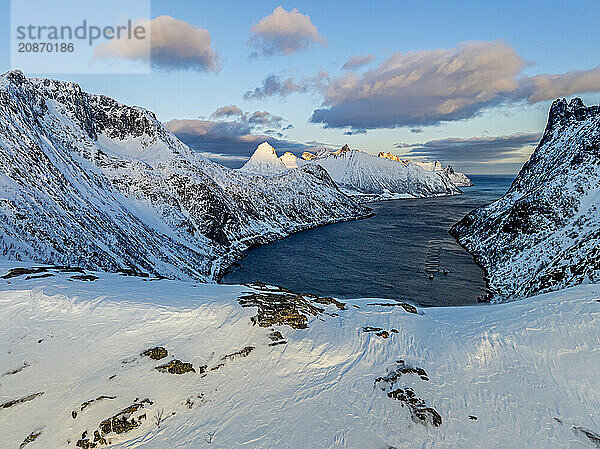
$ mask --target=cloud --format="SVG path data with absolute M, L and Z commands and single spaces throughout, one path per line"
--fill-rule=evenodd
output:
M 562 74 L 543 74 L 534 76 L 523 82 L 531 91 L 527 101 L 532 103 L 559 98 L 581 93 L 595 92 L 600 91 L 600 65 L 590 70 L 573 71 Z
M 363 129 L 354 129 L 344 132 L 344 135 L 354 135 L 363 134 L 367 134 L 367 130 Z
M 260 143 L 267 141 L 280 151 L 291 151 L 300 154 L 308 147 L 304 144 L 285 139 L 285 131 L 292 128 L 291 124 L 284 126 L 286 121 L 283 117 L 264 111 L 246 112 L 237 106 L 232 104 L 217 108 L 210 116 L 210 119 L 171 120 L 164 125 L 186 144 L 201 154 L 220 163 L 233 167 L 240 166 L 242 162 L 248 159 Z
M 283 7 L 279 6 L 274 9 L 273 13 L 263 18 L 251 28 L 251 36 L 248 42 L 256 50 L 252 56 L 256 56 L 289 55 L 305 49 L 316 43 L 324 45 L 326 41 L 319 33 L 317 27 L 313 25 L 309 16 L 300 13 L 298 9 L 293 9 L 287 12 Z
M 311 121 L 333 128 L 347 127 L 358 128 L 390 128 L 402 126 L 431 125 L 444 121 L 458 120 L 475 116 L 484 108 L 504 102 L 519 86 L 518 77 L 525 65 L 514 49 L 502 42 L 466 42 L 453 49 L 426 50 L 407 53 L 396 53 L 377 67 L 359 76 L 351 74 L 331 80 L 325 94 L 324 107 L 314 111 Z
M 244 112 L 242 109 L 235 105 L 228 105 L 219 108 L 212 113 L 210 117 L 213 119 L 236 118 L 237 122 L 247 125 L 251 129 L 258 127 L 273 127 L 284 130 L 291 129 L 292 125 L 290 124 L 283 129 L 283 123 L 285 120 L 283 117 L 275 115 L 267 111 L 256 111 L 252 113 Z
M 136 22 L 134 26 L 143 26 L 146 30 L 150 30 L 151 44 L 149 49 L 149 39 L 115 39 L 99 44 L 94 50 L 94 58 L 101 59 L 118 59 L 148 62 L 155 68 L 169 70 L 181 69 L 202 72 L 218 72 L 220 68 L 220 60 L 218 55 L 211 47 L 211 40 L 209 31 L 195 26 L 167 15 L 162 15 L 151 20 L 145 19 Z
M 321 71 L 315 76 L 297 81 L 290 77 L 283 79 L 279 76 L 274 74 L 268 75 L 263 81 L 262 85 L 256 88 L 249 90 L 243 94 L 243 98 L 247 100 L 252 99 L 262 99 L 274 96 L 279 96 L 283 98 L 293 93 L 306 93 L 310 91 L 319 91 L 324 89 L 329 78 L 329 74 L 325 72 Z
M 369 64 L 375 60 L 375 56 L 371 54 L 367 55 L 358 55 L 351 58 L 342 66 L 342 70 L 354 70 L 365 66 Z
M 486 42 L 470 41 L 451 49 L 424 50 L 406 53 L 396 53 L 371 70 L 361 74 L 350 73 L 328 80 L 319 87 L 323 97 L 323 105 L 314 111 L 310 120 L 327 128 L 371 129 L 375 128 L 418 127 L 471 118 L 494 106 L 526 102 L 530 104 L 579 93 L 600 91 L 600 66 L 590 70 L 574 71 L 562 74 L 545 74 L 534 76 L 527 76 L 522 72 L 528 64 L 508 45 L 500 41 Z
M 402 149 L 404 156 L 425 159 L 457 162 L 501 163 L 523 163 L 540 139 L 540 133 L 518 133 L 510 135 L 493 137 L 451 138 L 433 140 L 423 143 L 414 144 L 398 143 L 394 145 L 395 148 Z
M 248 124 L 252 125 L 269 126 L 273 126 L 277 128 L 282 128 L 283 117 L 272 114 L 267 111 L 256 111 L 247 117 Z
M 224 106 L 219 108 L 212 113 L 210 117 L 218 119 L 235 116 L 243 116 L 244 112 L 238 107 L 234 105 Z
M 304 144 L 283 139 L 275 132 L 277 137 L 265 133 L 253 134 L 252 127 L 245 123 L 191 119 L 189 120 L 171 120 L 164 125 L 181 140 L 193 149 L 208 158 L 231 167 L 239 167 L 249 158 L 260 143 L 267 141 L 281 153 L 287 151 L 300 155 L 308 147 Z
M 414 128 L 410 128 L 410 132 L 413 133 L 421 133 L 423 132 L 423 128 L 417 127 L 412 127 Z

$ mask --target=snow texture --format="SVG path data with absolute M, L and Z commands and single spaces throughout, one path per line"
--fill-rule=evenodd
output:
M 347 194 L 363 201 L 370 201 L 401 198 L 413 198 L 461 194 L 460 190 L 450 177 L 454 172 L 433 169 L 425 168 L 418 164 L 404 164 L 357 150 L 351 150 L 347 145 L 336 151 L 322 149 L 314 154 L 305 152 L 301 160 L 290 153 L 286 153 L 279 159 L 270 145 L 262 143 L 248 162 L 240 170 L 246 172 L 252 172 L 268 176 L 284 172 L 290 168 L 315 164 L 324 168 L 339 187 Z
M 100 279 L 84 281 L 58 270 L 49 277 L 27 280 L 25 275 L 0 280 L 0 357 L 2 387 L 0 391 L 0 448 L 16 448 L 31 435 L 39 434 L 28 447 L 58 448 L 73 447 L 81 440 L 92 441 L 100 423 L 134 404 L 141 404 L 131 429 L 122 433 L 111 431 L 98 435 L 114 448 L 333 448 L 342 447 L 357 448 L 595 448 L 593 437 L 600 432 L 600 324 L 600 288 L 591 284 L 506 304 L 419 309 L 416 314 L 390 301 L 369 299 L 348 301 L 343 309 L 315 302 L 323 311 L 309 317 L 305 330 L 284 325 L 265 327 L 254 325 L 257 307 L 242 308 L 236 299 L 245 292 L 261 293 L 261 289 L 120 276 L 115 274 L 87 273 Z M 399 390 L 411 392 L 440 417 L 435 426 L 432 413 L 422 420 L 398 399 Z M 194 371 L 174 375 L 154 369 L 173 360 L 190 363 Z M 157 361 L 141 353 L 160 345 L 169 354 Z M 16 264 L 2 261 L 2 274 Z M 163 409 L 163 418 L 158 427 L 155 419 Z
M 315 226 L 368 216 L 370 212 L 342 193 L 324 170 L 317 166 L 303 167 L 270 177 L 249 175 L 213 163 L 191 150 L 166 129 L 149 110 L 120 104 L 108 97 L 84 93 L 77 84 L 46 79 L 28 79 L 18 70 L 0 76 L 0 249 L 0 256 L 109 271 L 130 270 L 174 278 L 213 281 L 249 247 L 269 242 Z
M 465 248 L 473 254 L 477 262 L 487 271 L 493 301 L 512 300 L 580 284 L 597 283 L 600 279 L 600 252 L 598 246 L 600 235 L 600 133 L 600 106 L 587 107 L 578 97 L 569 103 L 564 99 L 552 103 L 545 132 L 538 146 L 522 169 L 506 194 L 495 202 L 470 213 L 450 231 Z

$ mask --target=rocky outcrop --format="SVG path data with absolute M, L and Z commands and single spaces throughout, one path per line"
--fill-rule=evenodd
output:
M 581 284 L 600 281 L 600 249 L 597 242 L 600 237 L 599 189 L 600 185 L 600 106 L 587 107 L 577 98 L 568 103 L 565 99 L 555 101 L 550 109 L 547 125 L 541 141 L 504 196 L 490 205 L 472 211 L 452 228 L 451 232 L 486 271 L 493 300 L 510 300 Z
M 468 176 L 463 173 L 455 172 L 452 166 L 448 165 L 443 169 L 451 181 L 456 185 L 460 187 L 469 187 L 474 185 L 472 181 Z
M 240 297 L 238 301 L 242 307 L 256 307 L 258 311 L 256 316 L 252 318 L 253 324 L 257 324 L 261 327 L 266 327 L 287 325 L 295 329 L 307 329 L 309 318 L 324 313 L 326 310 L 314 304 L 333 305 L 340 310 L 345 310 L 345 304 L 332 298 L 323 298 L 308 294 L 296 293 L 282 287 L 255 283 L 248 286 L 258 291 L 248 292 Z
M 392 153 L 386 152 L 380 152 L 378 155 L 378 157 L 388 159 L 393 161 L 403 163 L 401 164 L 406 165 L 402 159 L 398 156 Z
M 175 359 L 163 365 L 154 368 L 160 372 L 179 375 L 191 372 L 195 373 L 196 371 L 191 363 L 185 362 L 180 361 L 182 360 Z
M 155 347 L 147 350 L 142 353 L 142 355 L 146 356 L 154 360 L 159 360 L 168 356 L 168 351 L 163 347 Z

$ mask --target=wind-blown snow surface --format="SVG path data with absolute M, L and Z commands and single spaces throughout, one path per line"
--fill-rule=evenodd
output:
M 600 254 L 598 243 L 600 236 L 600 169 L 600 106 L 586 107 L 578 97 L 567 104 L 566 100 L 557 100 L 552 104 L 546 129 L 540 143 L 513 183 L 506 195 L 489 205 L 472 211 L 450 231 L 474 256 L 487 272 L 495 300 L 512 299 L 580 284 L 600 281 Z
M 265 243 L 314 226 L 367 216 L 369 212 L 342 193 L 324 170 L 317 166 L 305 167 L 270 178 L 247 175 L 213 163 L 195 153 L 176 138 L 148 110 L 122 105 L 107 97 L 85 93 L 74 83 L 42 79 L 27 79 L 18 70 L 0 76 L 0 256 L 114 271 L 125 269 L 177 278 L 213 280 L 249 246 Z
M 401 307 L 374 305 L 382 300 L 349 300 L 344 310 L 318 304 L 325 312 L 309 317 L 307 329 L 293 329 L 287 325 L 266 328 L 251 324 L 257 308 L 241 308 L 236 299 L 253 288 L 143 279 L 96 273 L 100 280 L 83 282 L 67 272 L 50 277 L 26 280 L 24 275 L 0 281 L 0 383 L 0 448 L 15 448 L 30 435 L 41 434 L 27 448 L 69 448 L 83 437 L 91 442 L 100 422 L 147 398 L 134 418 L 144 413 L 147 418 L 122 435 L 110 431 L 102 437 L 115 448 L 333 448 L 342 446 L 352 448 L 595 448 L 591 435 L 600 433 L 600 301 L 599 286 L 583 286 L 502 305 L 424 309 L 413 315 Z M 409 408 L 386 394 L 400 388 L 412 388 L 415 395 L 440 414 L 440 426 L 413 421 Z M 191 364 L 196 371 L 179 375 L 160 372 L 154 368 L 175 358 Z M 158 361 L 139 354 L 157 345 L 166 348 L 168 356 Z M 406 369 L 394 382 L 375 381 L 401 368 Z M 388 330 L 388 338 L 364 330 L 365 325 Z M 273 344 L 273 331 L 279 331 L 285 343 Z M 153 420 L 160 410 L 165 411 L 159 428 Z M 25 397 L 32 399 L 5 407 L 6 402 Z M 15 265 L 1 263 L 2 273 Z M 237 356 L 224 357 L 251 346 Z M 83 407 L 84 402 L 105 396 Z

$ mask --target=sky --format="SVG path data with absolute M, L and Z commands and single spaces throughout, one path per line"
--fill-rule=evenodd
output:
M 371 153 L 390 152 L 414 159 L 439 160 L 467 173 L 516 173 L 536 145 L 545 125 L 548 109 L 554 98 L 580 96 L 587 105 L 600 103 L 600 59 L 594 35 L 600 15 L 600 1 L 525 1 L 343 1 L 176 1 L 151 1 L 152 56 L 113 40 L 94 47 L 95 56 L 129 62 L 150 57 L 151 71 L 139 74 L 51 73 L 48 63 L 28 68 L 25 75 L 51 77 L 77 82 L 86 91 L 108 95 L 125 104 L 134 104 L 152 110 L 167 127 L 193 148 L 228 166 L 240 166 L 261 141 L 268 140 L 280 154 L 288 150 L 299 154 L 322 146 L 337 148 L 345 144 Z M 10 2 L 1 0 L 0 72 L 19 67 L 11 67 Z M 53 19 L 59 20 L 66 6 L 57 0 Z

